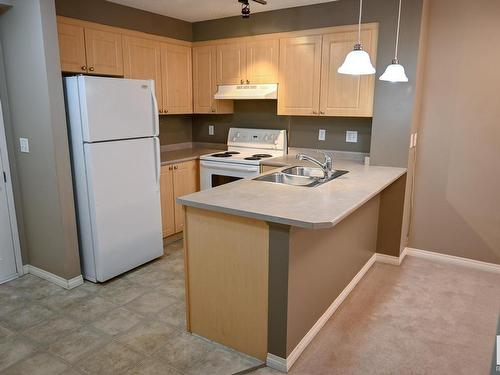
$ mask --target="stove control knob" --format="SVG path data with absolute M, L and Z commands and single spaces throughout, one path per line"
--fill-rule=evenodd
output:
M 238 131 L 236 134 L 236 138 L 239 138 L 240 137 L 240 133 Z
M 269 140 L 269 136 L 267 135 L 266 136 L 265 134 L 264 139 L 266 142 Z

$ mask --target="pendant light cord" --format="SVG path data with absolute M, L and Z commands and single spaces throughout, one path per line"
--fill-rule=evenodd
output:
M 363 0 L 360 0 L 359 18 L 358 25 L 358 43 L 361 44 L 361 31 L 362 13 L 362 6 Z
M 402 0 L 399 0 L 399 8 L 398 15 L 397 30 L 396 37 L 395 56 L 394 60 L 398 60 L 398 50 L 399 38 L 400 26 L 401 12 Z

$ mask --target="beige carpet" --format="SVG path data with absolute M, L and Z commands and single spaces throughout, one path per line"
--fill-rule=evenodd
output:
M 500 275 L 467 268 L 408 257 L 400 267 L 382 264 L 375 264 L 302 355 L 290 371 L 291 375 L 354 374 L 489 374 L 490 372 L 500 306 Z M 267 368 L 254 373 L 260 375 L 276 373 Z

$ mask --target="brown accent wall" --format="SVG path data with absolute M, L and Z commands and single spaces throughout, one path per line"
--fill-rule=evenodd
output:
M 358 118 L 324 117 L 320 118 L 292 116 L 277 116 L 277 100 L 241 100 L 235 101 L 234 114 L 230 115 L 194 115 L 193 120 L 193 140 L 199 142 L 226 143 L 229 127 L 249 127 L 273 129 L 284 129 L 288 131 L 288 139 L 290 147 L 329 149 L 344 151 L 351 151 L 368 153 L 370 149 L 371 125 L 371 118 Z M 352 143 L 345 142 L 345 130 L 358 130 L 358 143 Z M 326 141 L 318 141 L 318 129 L 326 129 Z M 215 136 L 208 135 L 208 125 L 215 125 Z
M 462 0 L 429 1 L 429 24 L 423 88 L 416 174 L 415 205 L 410 240 L 411 247 L 500 264 L 500 128 L 499 124 L 500 110 L 498 95 L 500 49 L 492 46 L 500 46 L 500 24 L 497 19 L 500 12 L 500 2 L 487 0 L 470 1 Z M 454 14 L 450 18 L 450 8 Z
M 179 143 L 192 142 L 192 115 L 170 115 L 168 116 L 160 116 L 160 141 L 161 145 L 167 145 Z
M 399 56 L 406 69 L 410 81 L 406 84 L 392 84 L 376 80 L 374 111 L 370 143 L 371 160 L 373 164 L 406 167 L 408 163 L 408 148 L 413 111 L 416 65 L 419 41 L 420 20 L 422 9 L 422 0 L 403 0 L 403 7 Z M 357 2 L 350 0 L 340 0 L 338 1 L 253 14 L 249 19 L 243 20 L 239 16 L 193 23 L 193 40 L 196 41 L 316 28 L 357 23 Z M 379 22 L 379 39 L 376 65 L 378 78 L 393 59 L 398 0 L 374 0 L 364 3 L 363 22 Z M 307 121 L 307 126 L 302 126 L 297 133 L 298 147 L 310 147 L 311 139 L 317 139 L 317 129 L 329 120 L 330 130 L 334 127 L 338 129 L 331 134 L 336 137 L 344 131 L 337 124 L 345 124 L 342 119 L 323 120 L 316 117 L 310 117 Z M 194 128 L 193 133 L 194 140 L 199 140 L 200 132 L 207 133 L 206 129 L 199 130 L 195 128 L 203 120 L 196 118 L 193 124 Z M 261 121 L 257 117 L 251 121 L 253 126 Z M 344 150 L 350 150 L 353 144 L 344 144 Z M 335 147 L 339 140 L 333 140 Z
M 65 16 L 108 25 L 164 36 L 188 41 L 192 41 L 192 23 L 185 21 L 149 12 L 103 0 L 55 0 L 57 15 Z

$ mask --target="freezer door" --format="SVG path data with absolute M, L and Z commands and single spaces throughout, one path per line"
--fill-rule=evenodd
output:
M 163 254 L 159 176 L 160 157 L 157 137 L 88 144 L 84 146 L 87 179 L 96 276 L 97 281 L 104 281 L 145 263 Z
M 159 132 L 158 125 L 159 120 L 153 81 L 83 76 L 78 76 L 78 86 L 80 102 L 83 138 L 84 142 L 93 142 L 157 136 Z

